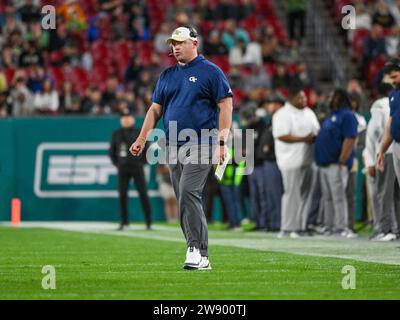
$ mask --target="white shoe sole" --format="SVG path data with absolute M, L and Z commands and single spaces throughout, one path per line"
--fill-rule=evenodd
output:
M 211 270 L 212 268 L 211 269 L 211 265 L 210 263 L 205 267 L 200 267 L 199 264 L 195 265 L 191 264 L 184 264 L 183 268 L 186 270 Z

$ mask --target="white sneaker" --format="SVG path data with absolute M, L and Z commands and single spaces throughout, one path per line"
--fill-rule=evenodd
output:
M 202 258 L 200 253 L 199 249 L 198 249 L 194 247 L 188 247 L 186 257 L 186 259 L 184 263 L 184 267 L 185 269 L 198 268 L 200 264 Z
M 208 258 L 209 257 L 203 256 L 202 255 L 201 259 L 198 269 L 199 270 L 210 270 L 212 269 L 211 266 L 210 262 Z
M 359 236 L 351 230 L 349 229 L 342 231 L 340 234 L 341 237 L 349 239 L 357 238 Z
M 290 238 L 295 238 L 293 239 L 299 238 L 302 236 L 297 232 L 291 232 L 290 234 Z
M 358 238 L 358 234 L 351 230 L 347 230 L 346 238 L 351 239 Z
M 377 234 L 370 239 L 372 241 L 380 241 L 385 235 L 384 233 L 380 233 L 378 234 Z
M 392 233 L 389 233 L 387 234 L 377 241 L 393 241 L 397 239 L 397 236 L 396 235 Z

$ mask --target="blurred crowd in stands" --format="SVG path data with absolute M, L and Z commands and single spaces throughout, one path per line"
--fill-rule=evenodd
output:
M 356 30 L 346 30 L 341 27 L 341 22 L 343 15 L 341 11 L 343 6 L 349 4 L 349 1 L 339 0 L 328 0 L 324 2 L 331 10 L 336 19 L 339 29 L 346 33 L 346 40 L 353 60 L 358 66 L 358 78 L 366 81 L 374 96 L 377 94 L 377 86 L 381 81 L 383 76 L 381 71 L 384 64 L 390 57 L 394 57 L 398 55 L 400 50 L 400 0 L 356 0 L 350 1 L 355 8 L 356 18 Z
M 246 104 L 255 104 L 261 107 L 273 90 L 281 91 L 285 96 L 290 85 L 299 84 L 305 87 L 311 107 L 317 103 L 313 88 L 315 84 L 302 59 L 301 41 L 304 36 L 304 20 L 307 1 L 287 1 L 290 19 L 289 36 L 278 19 L 270 0 L 219 0 L 194 0 L 190 1 L 174 0 L 159 1 L 127 0 L 89 0 L 85 1 L 65 0 L 54 1 L 38 0 L 1 0 L 0 5 L 0 116 L 24 116 L 36 114 L 114 114 L 127 107 L 136 115 L 144 115 L 150 103 L 153 88 L 161 71 L 177 62 L 168 55 L 170 48 L 165 44 L 165 40 L 176 26 L 189 24 L 194 26 L 201 36 L 200 47 L 201 53 L 220 66 L 228 76 L 234 91 L 236 111 Z M 41 8 L 48 3 L 56 6 L 56 30 L 46 30 L 41 27 Z M 298 19 L 300 28 L 295 24 Z

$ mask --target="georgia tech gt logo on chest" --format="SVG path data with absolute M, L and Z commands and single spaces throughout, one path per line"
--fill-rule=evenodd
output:
M 198 80 L 195 76 L 191 76 L 189 79 L 189 81 L 194 83 Z

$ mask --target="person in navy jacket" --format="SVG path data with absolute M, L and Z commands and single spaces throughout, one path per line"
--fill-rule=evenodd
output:
M 352 167 L 354 158 L 354 146 L 357 135 L 358 122 L 354 114 L 351 109 L 351 102 L 348 93 L 343 89 L 336 89 L 333 94 L 330 105 L 332 112 L 324 122 L 317 136 L 315 146 L 315 160 L 320 169 L 320 178 L 321 184 L 323 213 L 321 219 L 326 229 L 327 233 L 339 233 L 341 236 L 349 238 L 357 236 L 349 229 L 348 222 L 348 209 L 346 195 L 346 188 L 349 171 Z
M 153 94 L 152 103 L 146 116 L 140 135 L 131 147 L 131 153 L 135 156 L 139 155 L 142 151 L 149 133 L 155 126 L 158 121 L 162 116 L 166 135 L 167 149 L 171 179 L 179 205 L 181 227 L 185 236 L 187 244 L 186 259 L 184 265 L 184 269 L 211 269 L 208 257 L 208 231 L 206 218 L 202 206 L 202 192 L 209 172 L 212 166 L 212 153 L 216 154 L 217 161 L 222 164 L 227 154 L 226 144 L 232 122 L 232 91 L 222 70 L 217 66 L 198 54 L 198 36 L 196 30 L 190 26 L 176 28 L 167 42 L 172 46 L 173 54 L 179 63 L 167 69 L 161 74 Z M 201 159 L 201 163 L 191 163 L 194 157 L 198 155 L 197 151 L 181 152 L 189 144 L 197 146 Z M 185 132 L 185 139 L 179 139 L 179 134 Z M 202 134 L 206 128 L 210 136 Z M 177 131 L 177 140 L 172 131 Z M 178 149 L 178 157 L 174 152 Z M 203 160 L 209 161 L 204 164 Z

